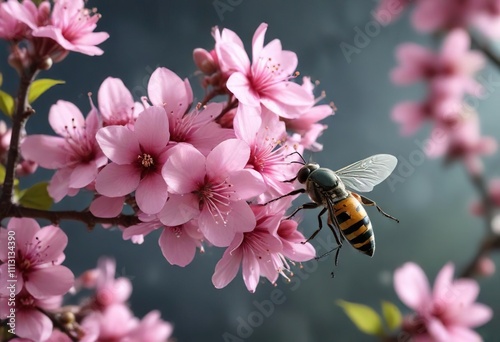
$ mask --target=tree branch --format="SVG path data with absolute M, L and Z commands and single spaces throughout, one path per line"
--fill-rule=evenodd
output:
M 127 227 L 137 224 L 141 222 L 136 215 L 128 215 L 122 214 L 116 217 L 110 218 L 102 218 L 94 216 L 91 212 L 87 211 L 79 212 L 81 211 L 48 211 L 23 207 L 16 205 L 11 205 L 10 209 L 4 217 L 20 217 L 18 218 L 26 217 L 31 218 L 46 219 L 57 225 L 62 220 L 73 220 L 85 223 L 89 228 L 93 228 L 97 224 L 109 224 L 118 226 Z

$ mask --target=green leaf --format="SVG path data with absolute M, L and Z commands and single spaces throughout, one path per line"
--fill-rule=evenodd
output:
M 34 102 L 37 98 L 49 89 L 54 86 L 58 84 L 63 84 L 66 82 L 61 80 L 45 79 L 38 79 L 33 82 L 29 90 L 28 99 L 28 100 L 30 104 Z
M 396 305 L 390 302 L 386 301 L 382 301 L 382 313 L 387 326 L 388 327 L 390 331 L 392 331 L 400 327 L 402 323 L 402 316 L 400 311 Z
M 3 184 L 4 182 L 4 181 L 6 174 L 6 170 L 4 165 L 0 164 L 0 184 Z
M 344 311 L 351 320 L 356 326 L 360 330 L 365 333 L 370 335 L 374 335 L 383 336 L 383 328 L 381 319 L 379 315 L 373 309 L 368 306 L 360 304 L 340 300 L 336 302 Z
M 53 202 L 52 198 L 49 195 L 47 190 L 48 182 L 40 182 L 25 190 L 22 190 L 19 194 L 19 203 L 24 206 L 30 208 L 44 210 L 48 210 L 52 206 Z
M 11 117 L 13 113 L 14 109 L 14 101 L 13 97 L 9 94 L 1 90 L 0 91 L 0 110 L 8 116 Z
M 2 86 L 3 82 L 3 75 L 4 74 L 0 73 L 0 88 Z

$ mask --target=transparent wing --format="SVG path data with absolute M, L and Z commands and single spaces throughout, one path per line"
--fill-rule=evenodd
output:
M 378 154 L 359 161 L 345 167 L 337 171 L 336 172 L 343 182 L 346 187 L 354 191 L 365 192 L 371 191 L 375 185 L 379 184 L 389 176 L 395 168 L 397 164 L 397 158 L 391 155 L 385 154 Z

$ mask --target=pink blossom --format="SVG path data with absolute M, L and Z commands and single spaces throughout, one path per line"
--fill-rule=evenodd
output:
M 116 304 L 123 304 L 128 300 L 132 291 L 132 285 L 129 279 L 122 277 L 115 279 L 116 268 L 116 264 L 113 259 L 105 257 L 101 257 L 98 261 L 96 272 L 95 289 L 95 305 L 101 310 L 109 306 Z
M 189 143 L 195 147 L 201 152 L 206 155 L 217 145 L 224 140 L 235 137 L 232 130 L 222 128 L 215 121 L 222 111 L 222 104 L 216 103 L 211 103 L 202 108 L 196 107 L 193 111 L 188 111 L 193 101 L 193 96 L 191 87 L 188 80 L 183 81 L 173 72 L 165 68 L 158 68 L 152 74 L 148 84 L 148 95 L 153 105 L 159 106 L 163 106 L 168 116 L 170 135 L 170 142 L 184 142 Z
M 109 126 L 99 129 L 96 138 L 103 152 L 112 162 L 104 167 L 97 176 L 95 186 L 98 193 L 108 197 L 118 197 L 127 195 L 134 191 L 138 207 L 145 213 L 153 214 L 159 212 L 168 198 L 167 187 L 161 175 L 161 169 L 167 158 L 166 152 L 170 134 L 167 116 L 163 108 L 151 107 L 144 110 L 138 117 L 133 130 L 123 126 Z
M 96 196 L 90 205 L 89 209 L 92 214 L 97 217 L 108 218 L 112 218 L 118 216 L 122 212 L 125 202 L 125 196 L 112 197 L 102 196 Z
M 232 39 L 222 39 L 222 35 L 216 38 L 216 51 L 221 70 L 225 71 L 230 74 L 226 84 L 227 88 L 238 100 L 240 105 L 254 107 L 259 107 L 263 106 L 278 115 L 285 118 L 296 118 L 307 109 L 311 107 L 314 101 L 313 97 L 299 85 L 290 81 L 293 76 L 298 63 L 296 53 L 282 49 L 280 40 L 276 39 L 264 46 L 264 38 L 268 25 L 264 23 L 257 28 L 252 41 L 252 64 L 250 61 L 238 37 L 228 30 L 227 35 Z
M 334 114 L 334 110 L 333 105 L 314 105 L 303 112 L 299 117 L 292 119 L 282 119 L 286 124 L 286 129 L 292 132 L 292 136 L 288 140 L 290 144 L 298 144 L 303 146 L 303 148 L 311 150 L 315 152 L 322 150 L 323 146 L 317 140 L 318 138 L 328 126 L 317 122 L 319 122 L 329 116 Z M 311 94 L 313 94 L 314 86 L 309 77 L 303 77 L 303 82 L 302 87 Z M 315 104 L 322 100 L 325 96 L 323 93 L 319 98 L 315 99 Z
M 48 340 L 52 334 L 53 324 L 49 317 L 42 313 L 38 308 L 46 310 L 55 310 L 61 307 L 62 300 L 62 296 L 51 296 L 40 299 L 35 298 L 24 289 L 15 296 L 15 332 L 18 337 L 33 341 L 38 341 L 43 342 Z M 1 294 L 0 297 L 0 319 L 6 319 L 9 314 L 11 309 L 9 296 Z M 7 284 L 3 280 L 1 284 Z
M 392 71 L 391 76 L 394 83 L 399 84 L 410 84 L 416 81 L 423 80 L 443 82 L 447 82 L 448 89 L 455 89 L 460 96 L 465 92 L 478 96 L 482 88 L 480 84 L 473 79 L 474 74 L 484 66 L 485 60 L 482 54 L 478 52 L 470 50 L 470 38 L 465 30 L 457 29 L 448 34 L 444 41 L 440 52 L 436 54 L 425 48 L 413 43 L 407 43 L 399 46 L 396 53 L 400 65 Z
M 50 183 L 48 189 L 50 195 L 57 202 L 67 195 L 75 195 L 80 189 L 85 187 L 95 180 L 98 169 L 107 163 L 107 159 L 100 149 L 96 141 L 95 136 L 100 124 L 95 110 L 91 110 L 85 120 L 78 108 L 72 103 L 61 100 L 51 107 L 49 114 L 49 122 L 52 128 L 60 137 L 41 135 L 29 135 L 22 141 L 21 150 L 24 158 L 34 161 L 44 168 L 57 170 Z
M 479 159 L 479 155 L 490 155 L 496 151 L 497 145 L 495 138 L 481 136 L 479 118 L 475 113 L 464 113 L 464 116 L 457 121 L 449 123 L 444 123 L 435 127 L 435 130 L 440 130 L 441 134 L 435 133 L 434 136 L 440 136 L 440 139 L 434 139 L 431 143 L 427 145 L 426 152 L 430 157 L 437 157 L 445 155 L 449 161 L 460 159 L 464 161 L 467 168 L 472 174 L 476 174 L 481 171 L 482 165 Z
M 299 236 L 294 234 L 291 230 L 285 232 L 290 226 L 281 228 L 281 236 L 277 235 L 284 210 L 281 204 L 276 206 L 252 206 L 256 221 L 256 225 L 252 231 L 243 233 L 237 233 L 216 266 L 212 281 L 216 288 L 223 288 L 234 279 L 241 265 L 243 278 L 248 291 L 254 292 L 258 284 L 260 276 L 266 277 L 271 283 L 275 282 L 280 274 L 286 277 L 284 272 L 290 269 L 286 261 L 284 253 L 291 256 L 297 261 L 309 260 L 314 257 L 314 249 L 309 243 L 301 247 L 295 246 L 296 240 Z M 284 246 L 282 242 L 287 243 L 286 252 L 284 252 Z M 302 235 L 301 243 L 305 240 Z
M 139 325 L 128 334 L 128 340 L 132 341 L 151 342 L 163 342 L 167 341 L 172 334 L 173 330 L 173 326 L 171 323 L 163 321 L 158 311 L 151 311 L 140 321 Z
M 24 16 L 28 17 L 30 21 L 35 22 L 37 21 L 38 10 L 35 4 L 30 0 L 26 0 L 21 3 L 12 0 L 8 1 L 0 2 L 0 38 L 13 41 L 19 41 L 27 37 L 31 32 L 30 27 L 25 23 L 17 18 L 13 13 L 18 12 Z
M 415 311 L 414 316 L 407 318 L 403 324 L 403 330 L 411 334 L 413 339 L 417 342 L 422 341 L 451 341 L 462 342 L 481 341 L 481 338 L 472 328 L 482 325 L 491 319 L 492 311 L 487 305 L 475 303 L 480 288 L 476 281 L 469 279 L 463 279 L 453 280 L 454 268 L 452 264 L 445 265 L 437 276 L 432 293 L 427 279 L 421 268 L 417 264 L 409 262 L 397 269 L 394 274 L 394 287 L 399 297 L 407 306 Z
M 98 332 L 98 337 L 94 342 L 120 341 L 123 342 L 129 341 L 127 338 L 130 333 L 139 326 L 139 320 L 135 317 L 127 306 L 123 304 L 114 304 L 104 308 L 103 312 L 96 311 L 86 316 L 82 322 L 82 324 L 90 329 Z
M 159 215 L 161 222 L 168 226 L 174 227 L 196 218 L 200 230 L 208 241 L 217 246 L 228 246 L 236 233 L 249 231 L 255 227 L 255 218 L 246 200 L 262 193 L 267 189 L 261 177 L 257 172 L 244 168 L 248 161 L 250 154 L 250 149 L 246 143 L 240 140 L 229 139 L 216 146 L 206 157 L 190 144 L 179 144 L 172 148 L 172 152 L 163 169 L 162 173 L 172 195 Z
M 315 248 L 309 243 L 303 243 L 307 240 L 302 233 L 297 230 L 298 226 L 298 222 L 293 220 L 282 220 L 279 225 L 276 234 L 281 240 L 283 247 L 282 253 L 287 259 L 298 262 L 302 262 L 310 260 L 316 256 Z
M 235 135 L 240 139 L 246 142 L 250 148 L 250 156 L 246 167 L 259 173 L 269 189 L 259 197 L 259 202 L 263 203 L 271 199 L 287 193 L 294 189 L 293 185 L 284 181 L 295 177 L 297 170 L 297 166 L 284 159 L 291 153 L 287 145 L 281 145 L 286 139 L 285 123 L 279 120 L 279 118 L 273 113 L 264 108 L 260 115 L 255 108 L 249 107 L 242 107 L 242 115 L 237 116 L 234 122 L 234 127 Z
M 33 36 L 50 38 L 57 42 L 64 50 L 79 52 L 91 56 L 104 54 L 102 50 L 96 46 L 109 38 L 109 34 L 104 32 L 93 32 L 97 25 L 97 21 L 102 17 L 96 13 L 95 9 L 87 9 L 83 0 L 57 0 L 54 4 L 50 19 L 50 24 L 45 26 L 33 27 Z
M 16 294 L 24 288 L 35 298 L 44 298 L 50 296 L 64 295 L 72 287 L 74 280 L 74 275 L 67 267 L 60 265 L 64 259 L 63 251 L 67 244 L 68 238 L 61 229 L 52 225 L 41 228 L 34 219 L 26 218 L 11 218 L 6 229 L 0 229 L 0 242 L 2 246 L 9 246 L 9 236 L 15 236 L 16 256 L 15 260 Z M 7 267 L 8 249 L 3 247 L 0 251 L 0 259 L 3 263 L 0 267 L 0 282 L 7 285 Z M 7 287 L 0 288 L 0 294 L 8 295 Z
M 375 19 L 381 24 L 386 25 L 390 23 L 399 18 L 404 9 L 407 7 L 411 0 L 380 0 L 378 6 L 375 11 L 374 14 Z
M 158 242 L 166 260 L 172 265 L 177 265 L 183 267 L 189 264 L 194 258 L 197 248 L 203 249 L 201 242 L 204 238 L 197 225 L 195 219 L 176 226 L 165 226 L 157 217 L 151 217 L 147 218 L 142 215 L 140 217 L 143 222 L 124 229 L 123 234 L 123 238 L 127 240 L 140 235 L 144 236 L 157 229 L 163 229 Z
M 126 87 L 121 79 L 109 77 L 104 80 L 99 89 L 98 94 L 98 102 L 99 112 L 102 116 L 103 120 L 103 126 L 116 125 L 128 126 L 132 128 L 139 114 L 144 110 L 144 106 L 138 102 L 134 102 L 132 95 Z

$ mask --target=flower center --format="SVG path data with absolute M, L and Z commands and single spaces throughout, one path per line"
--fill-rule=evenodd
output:
M 138 160 L 139 160 L 142 167 L 147 169 L 153 167 L 154 165 L 154 161 L 153 157 L 150 154 L 144 153 L 142 155 L 138 155 Z
M 232 184 L 230 184 L 225 180 L 224 180 L 217 183 L 208 181 L 201 185 L 198 190 L 194 192 L 198 195 L 200 202 L 200 207 L 206 206 L 211 215 L 214 217 L 216 223 L 220 217 L 224 225 L 228 222 L 226 219 L 231 209 L 230 205 L 231 201 L 231 196 L 234 195 L 234 190 L 232 190 Z

